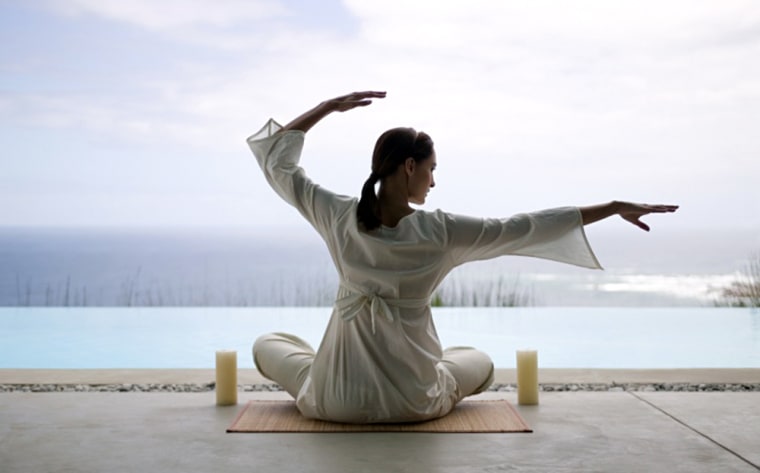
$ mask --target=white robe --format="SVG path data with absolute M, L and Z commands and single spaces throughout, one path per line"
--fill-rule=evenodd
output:
M 296 399 L 299 410 L 307 417 L 347 422 L 394 422 L 431 419 L 450 412 L 457 400 L 455 379 L 440 362 L 442 349 L 433 321 L 429 302 L 433 292 L 451 270 L 462 263 L 508 255 L 523 255 L 543 258 L 590 268 L 601 268 L 586 239 L 578 207 L 566 207 L 516 215 L 507 219 L 484 219 L 450 214 L 439 210 L 432 212 L 417 210 L 405 217 L 393 228 L 383 226 L 370 232 L 359 231 L 356 213 L 358 199 L 334 194 L 311 181 L 299 164 L 305 133 L 298 131 L 278 132 L 282 127 L 271 119 L 262 129 L 247 140 L 268 182 L 283 199 L 297 209 L 324 239 L 339 276 L 340 285 L 331 317 L 307 379 Z

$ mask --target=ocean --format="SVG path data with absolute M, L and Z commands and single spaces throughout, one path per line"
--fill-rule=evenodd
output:
M 25 228 L 0 227 L 0 306 L 40 307 L 115 306 L 292 306 L 318 307 L 331 305 L 337 286 L 337 277 L 324 245 L 309 227 L 228 229 L 216 228 Z M 752 230 L 690 230 L 642 232 L 634 228 L 617 231 L 587 227 L 588 237 L 605 271 L 595 271 L 524 257 L 506 257 L 465 265 L 452 272 L 433 299 L 442 306 L 500 306 L 703 307 L 724 304 L 722 290 L 741 277 L 750 260 L 760 251 L 760 233 Z

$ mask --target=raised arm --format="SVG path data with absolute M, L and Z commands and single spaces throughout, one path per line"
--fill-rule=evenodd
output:
M 629 202 L 613 201 L 612 202 L 590 206 L 580 207 L 582 218 L 582 223 L 585 225 L 616 215 L 646 231 L 650 230 L 649 226 L 639 219 L 643 216 L 652 213 L 670 213 L 675 212 L 679 207 L 675 205 L 661 205 L 639 204 Z
M 333 112 L 342 112 L 350 110 L 357 107 L 366 106 L 372 103 L 372 98 L 384 98 L 387 92 L 371 91 L 365 91 L 363 92 L 356 92 L 324 101 L 315 107 L 294 119 L 283 127 L 281 131 L 296 130 L 306 132 L 327 115 Z

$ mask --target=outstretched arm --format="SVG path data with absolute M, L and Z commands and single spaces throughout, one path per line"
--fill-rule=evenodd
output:
M 293 120 L 283 127 L 281 131 L 294 130 L 298 130 L 306 132 L 327 115 L 333 112 L 342 112 L 350 110 L 357 107 L 366 106 L 372 103 L 372 98 L 384 98 L 387 92 L 371 91 L 365 91 L 363 92 L 356 92 L 324 101 L 312 109 L 304 113 Z
M 586 225 L 616 215 L 646 231 L 651 230 L 648 225 L 639 220 L 643 216 L 652 213 L 670 213 L 675 212 L 679 207 L 675 205 L 661 205 L 639 204 L 629 202 L 613 201 L 609 203 L 583 207 L 580 208 L 583 224 Z

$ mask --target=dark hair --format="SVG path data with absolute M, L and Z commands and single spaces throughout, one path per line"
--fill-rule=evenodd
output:
M 380 180 L 390 175 L 411 156 L 416 162 L 422 161 L 430 157 L 433 152 L 433 142 L 429 135 L 423 132 L 418 132 L 412 128 L 401 127 L 391 129 L 385 132 L 378 138 L 373 152 L 371 173 L 363 186 L 357 210 L 357 217 L 359 222 L 367 231 L 375 229 L 381 225 L 380 211 L 375 186 Z

